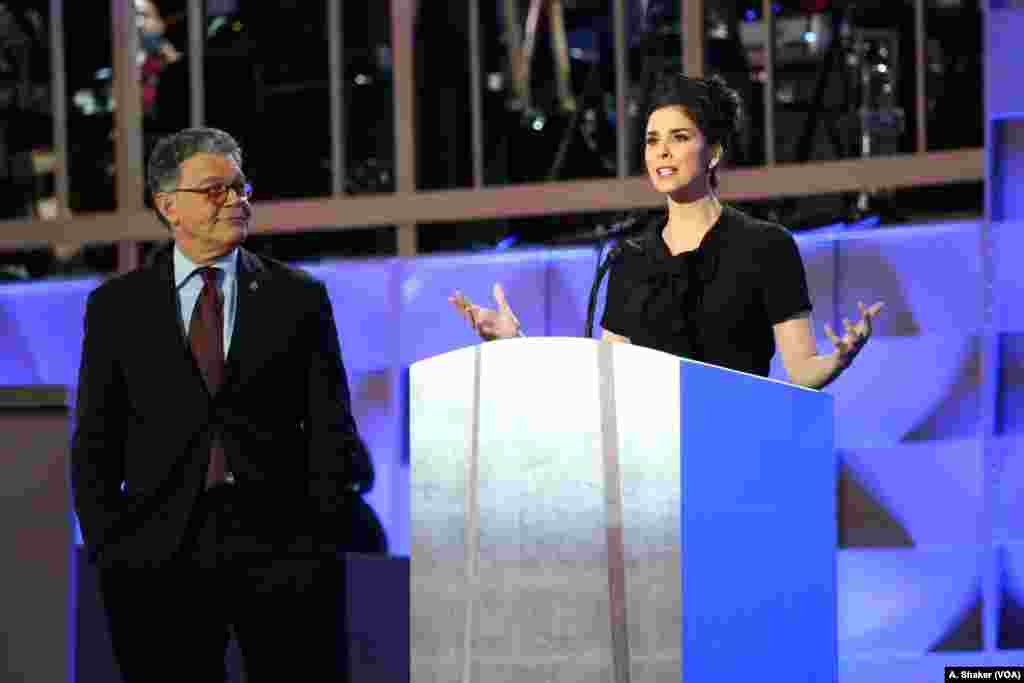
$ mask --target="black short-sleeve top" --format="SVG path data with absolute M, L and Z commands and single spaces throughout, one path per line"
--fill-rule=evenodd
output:
M 720 216 L 695 250 L 672 256 L 662 237 L 665 217 L 654 220 L 640 237 L 625 242 L 611 270 L 605 311 L 601 322 L 603 329 L 629 338 L 635 344 L 745 372 L 767 376 L 775 348 L 773 325 L 811 310 L 805 271 L 795 240 L 787 230 L 778 224 L 759 220 L 724 204 Z

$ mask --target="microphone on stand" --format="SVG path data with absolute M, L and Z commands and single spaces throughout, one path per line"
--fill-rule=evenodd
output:
M 603 243 L 610 239 L 623 236 L 643 227 L 644 212 L 632 212 L 617 220 L 607 224 L 603 223 L 593 228 L 583 231 L 556 237 L 546 243 L 550 246 L 559 246 L 590 243 L 597 241 Z
M 609 239 L 617 239 L 616 243 L 610 248 L 603 261 L 599 261 L 588 302 L 587 317 L 584 329 L 584 336 L 589 339 L 593 334 L 593 321 L 596 308 L 597 298 L 602 280 L 613 263 L 623 252 L 627 236 L 646 227 L 647 222 L 643 213 L 635 212 L 620 220 L 607 225 L 601 225 L 590 232 L 590 240 L 599 239 L 601 250 Z

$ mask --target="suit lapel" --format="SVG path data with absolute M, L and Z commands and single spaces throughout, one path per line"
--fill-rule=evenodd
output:
M 173 254 L 173 242 L 156 253 L 148 267 L 153 276 L 152 281 L 156 284 L 153 300 L 159 302 L 155 312 L 156 337 L 160 340 L 173 340 L 168 346 L 166 356 L 162 352 L 158 357 L 167 359 L 166 362 L 181 366 L 181 373 L 171 373 L 171 376 L 188 377 L 195 390 L 209 395 L 200 371 L 195 361 L 183 326 L 174 275 Z
M 173 337 L 182 348 L 191 355 L 183 326 L 174 275 L 173 254 L 173 243 L 156 254 L 150 267 L 155 275 L 159 290 L 160 309 L 158 310 L 159 318 L 173 323 L 175 335 Z
M 254 341 L 251 337 L 250 330 L 261 329 L 260 319 L 266 309 L 259 301 L 266 297 L 267 271 L 260 258 L 239 246 L 237 275 L 236 304 L 233 332 L 226 362 L 225 374 L 222 391 L 228 388 L 239 377 L 242 360 Z

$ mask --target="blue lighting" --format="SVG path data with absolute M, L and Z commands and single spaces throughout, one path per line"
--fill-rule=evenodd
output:
M 494 250 L 497 251 L 501 251 L 506 250 L 514 245 L 518 242 L 518 236 L 514 234 L 511 234 L 502 239 L 495 245 Z
M 880 223 L 880 215 L 869 215 L 849 225 L 849 229 L 861 229 L 877 227 Z
M 754 22 L 757 18 L 757 14 L 756 10 L 752 9 L 747 9 L 744 13 L 744 20 L 747 22 Z

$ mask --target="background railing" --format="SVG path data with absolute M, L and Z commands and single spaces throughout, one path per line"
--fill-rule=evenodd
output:
M 864 214 L 874 196 L 899 189 L 982 182 L 981 119 L 977 146 L 961 147 L 928 135 L 934 99 L 929 92 L 940 43 L 929 36 L 926 16 L 939 10 L 926 0 L 886 3 L 875 15 L 848 2 L 652 2 L 565 3 L 549 0 L 531 2 L 537 39 L 543 39 L 549 18 L 589 11 L 597 47 L 573 48 L 569 67 L 578 110 L 570 114 L 537 104 L 512 117 L 494 103 L 514 91 L 504 55 L 519 55 L 506 27 L 515 2 L 489 2 L 442 3 L 443 7 L 406 0 L 368 6 L 356 19 L 340 0 L 325 0 L 315 13 L 308 46 L 281 43 L 282 63 L 290 51 L 315 64 L 323 43 L 326 80 L 308 66 L 303 77 L 259 75 L 260 98 L 294 110 L 290 125 L 282 127 L 263 104 L 259 114 L 246 109 L 247 68 L 267 68 L 246 56 L 246 47 L 280 36 L 292 2 L 259 9 L 263 33 L 241 25 L 251 2 L 181 0 L 164 3 L 165 36 L 176 35 L 180 47 L 178 71 L 187 71 L 187 101 L 173 127 L 210 124 L 235 132 L 260 171 L 278 178 L 318 157 L 289 151 L 321 146 L 326 150 L 316 187 L 272 191 L 257 173 L 256 234 L 338 231 L 395 226 L 377 246 L 385 252 L 411 256 L 424 250 L 424 241 L 452 224 L 658 207 L 662 200 L 641 176 L 637 155 L 644 89 L 654 65 L 684 68 L 689 75 L 704 75 L 708 61 L 746 94 L 750 119 L 757 122 L 734 166 L 722 174 L 722 198 L 742 202 L 840 194 Z M 132 0 L 110 0 L 111 93 L 110 122 L 112 205 L 75 207 L 69 155 L 104 131 L 69 131 L 69 102 L 67 65 L 80 59 L 66 21 L 71 3 L 48 0 L 51 145 L 35 154 L 41 176 L 52 170 L 53 209 L 0 223 L 0 244 L 6 250 L 61 243 L 118 243 L 116 270 L 137 266 L 141 241 L 164 239 L 167 233 L 144 207 L 144 155 L 160 127 L 152 125 L 138 74 L 140 16 Z M 533 128 L 538 134 L 531 144 L 542 146 L 558 120 L 562 129 L 551 137 L 563 163 L 559 173 L 494 171 L 496 157 L 517 163 L 540 147 L 516 147 Z M 586 125 L 604 132 L 603 169 L 566 167 Z M 444 23 L 465 27 L 459 42 L 426 45 L 431 12 L 447 12 Z M 731 40 L 749 62 L 739 76 L 710 54 Z M 455 133 L 468 139 L 467 170 L 431 178 L 422 169 L 459 163 Z M 422 90 L 441 77 L 465 81 L 460 89 L 437 88 L 440 115 L 424 105 Z M 379 72 L 351 76 L 352 53 L 359 48 L 375 54 Z M 373 128 L 355 113 L 364 102 L 391 101 L 390 123 L 379 107 Z M 531 80 L 532 93 L 542 93 L 558 79 L 538 77 L 543 61 Z M 878 17 L 891 15 L 913 22 L 909 36 L 898 24 L 878 26 Z M 913 78 L 885 78 L 886 69 L 910 73 L 900 58 L 913 60 Z M 305 97 L 313 90 L 324 94 L 325 111 Z M 652 29 L 648 16 L 656 5 L 665 18 Z M 357 188 L 351 177 L 368 173 L 378 178 Z M 843 111 L 829 111 L 828 99 L 837 97 L 848 105 Z M 603 58 L 599 42 L 610 39 L 612 59 Z M 361 81 L 379 89 L 368 99 L 359 89 Z M 872 130 L 890 125 L 898 133 L 875 135 Z M 637 6 L 644 7 L 643 27 L 636 21 Z M 505 152 L 496 147 L 495 136 L 504 136 Z M 237 33 L 227 48 L 217 41 Z M 535 62 L 547 49 L 536 43 Z M 468 119 L 467 134 L 455 121 Z M 458 46 L 468 46 L 464 65 Z

